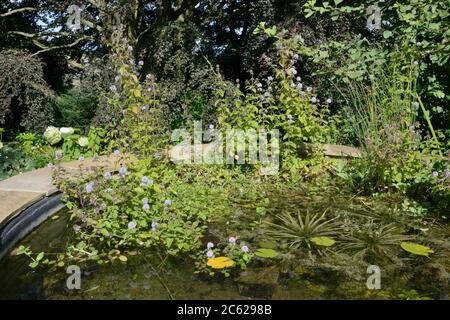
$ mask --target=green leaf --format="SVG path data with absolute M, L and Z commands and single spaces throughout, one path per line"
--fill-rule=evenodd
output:
M 335 244 L 336 241 L 334 239 L 327 237 L 314 237 L 310 240 L 315 244 L 319 246 L 329 247 Z
M 44 256 L 44 252 L 42 252 L 38 254 L 36 258 L 36 261 L 38 261 L 42 260 Z
M 429 254 L 434 253 L 434 251 L 428 247 L 419 244 L 407 242 L 402 242 L 400 245 L 404 250 L 416 255 L 427 256 L 428 258 Z
M 265 213 L 266 210 L 265 207 L 257 207 L 256 209 L 256 213 L 261 215 Z
M 315 12 L 310 9 L 307 8 L 304 10 L 305 14 L 305 18 L 308 18 L 312 16 Z
M 260 248 L 256 250 L 255 255 L 259 257 L 266 258 L 273 258 L 277 256 L 278 256 L 278 252 L 272 249 L 262 248 Z
M 127 262 L 127 257 L 122 255 L 120 257 L 119 255 L 119 260 L 123 262 Z
M 344 1 L 342 0 L 334 0 L 335 5 L 337 6 Z
M 384 38 L 388 38 L 392 36 L 393 34 L 393 32 L 388 30 L 386 30 L 383 32 L 383 36 Z

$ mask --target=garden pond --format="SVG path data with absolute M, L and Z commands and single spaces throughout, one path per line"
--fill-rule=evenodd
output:
M 220 275 L 213 278 L 195 273 L 195 267 L 191 260 L 187 258 L 165 256 L 159 251 L 148 252 L 144 254 L 133 251 L 128 252 L 128 259 L 127 263 L 115 262 L 104 265 L 95 265 L 81 269 L 81 288 L 77 290 L 68 290 L 65 280 L 71 275 L 66 273 L 66 268 L 51 269 L 42 267 L 33 270 L 29 267 L 30 261 L 26 255 L 15 255 L 16 248 L 0 262 L 0 299 L 283 299 L 448 299 L 448 285 L 436 289 L 433 283 L 439 281 L 432 272 L 421 272 L 419 281 L 402 281 L 400 274 L 396 285 L 396 278 L 382 279 L 382 290 L 367 290 L 366 283 L 369 273 L 362 277 L 349 279 L 320 268 L 303 268 L 301 262 L 294 263 L 294 268 L 286 269 L 283 259 L 275 263 L 267 264 L 256 263 L 246 270 L 233 273 L 227 278 Z M 68 230 L 68 210 L 63 210 L 47 221 L 21 241 L 20 245 L 30 246 L 34 251 L 59 252 L 70 234 Z M 306 199 L 304 195 L 276 194 L 278 201 L 272 202 L 273 208 L 268 210 L 285 210 L 290 207 L 301 207 L 308 203 L 313 202 L 311 198 Z M 253 206 L 249 203 L 242 203 L 236 215 L 242 215 Z M 339 207 L 339 201 L 328 198 L 327 206 L 332 204 Z M 420 286 L 421 282 L 432 286 Z M 323 202 L 323 198 L 315 201 Z

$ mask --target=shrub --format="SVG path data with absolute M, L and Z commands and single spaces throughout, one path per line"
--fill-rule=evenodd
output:
M 0 180 L 16 175 L 22 172 L 29 171 L 36 168 L 37 166 L 34 160 L 27 155 L 18 145 L 4 145 L 0 150 Z
M 33 132 L 39 132 L 53 121 L 53 117 L 54 95 L 44 80 L 42 64 L 39 59 L 28 53 L 15 50 L 0 51 L 0 72 L 2 75 L 0 82 L 0 123 L 5 125 L 6 128 L 19 131 L 23 129 Z
M 219 128 L 262 129 L 269 131 L 276 129 L 280 131 L 281 145 L 281 161 L 285 163 L 284 168 L 293 171 L 302 169 L 307 172 L 313 167 L 312 163 L 319 164 L 316 157 L 308 157 L 312 155 L 317 156 L 313 147 L 319 143 L 327 142 L 329 138 L 329 131 L 326 125 L 325 115 L 328 110 L 328 106 L 333 100 L 328 97 L 320 97 L 323 101 L 319 100 L 319 93 L 305 83 L 301 77 L 299 56 L 295 54 L 293 39 L 284 39 L 281 35 L 275 45 L 278 51 L 278 59 L 272 63 L 272 75 L 262 79 L 252 79 L 248 81 L 243 92 L 237 85 L 231 85 L 221 79 L 219 74 L 219 80 L 222 85 L 217 91 L 218 124 Z M 260 24 L 259 31 L 270 33 L 277 32 Z M 298 155 L 299 148 L 304 150 L 304 155 L 308 158 L 305 162 Z

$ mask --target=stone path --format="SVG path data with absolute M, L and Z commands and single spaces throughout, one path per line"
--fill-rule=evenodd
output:
M 59 190 L 52 184 L 52 169 L 48 168 L 42 168 L 15 176 L 0 182 L 0 229 L 15 216 L 25 209 L 38 201 L 55 193 Z M 96 159 L 87 159 L 83 161 L 73 161 L 60 164 L 67 172 L 69 176 L 75 176 L 77 172 L 86 168 L 103 167 L 107 168 L 112 171 L 118 170 L 120 161 L 115 155 L 109 155 L 105 156 L 101 156 Z M 328 144 L 323 146 L 324 155 L 338 157 L 361 157 L 361 151 L 357 148 Z M 183 160 L 186 155 L 186 150 L 175 147 L 168 152 L 172 159 L 178 159 Z M 124 163 L 135 161 L 133 157 L 122 158 Z M 211 148 L 207 145 L 197 146 L 204 151 Z

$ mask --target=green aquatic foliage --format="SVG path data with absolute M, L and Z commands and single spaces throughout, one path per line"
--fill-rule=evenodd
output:
M 336 242 L 335 240 L 329 237 L 314 237 L 310 239 L 315 244 L 319 246 L 328 247 L 333 246 Z
M 340 247 L 344 251 L 353 253 L 354 257 L 365 259 L 398 259 L 398 248 L 401 243 L 411 238 L 411 236 L 406 235 L 394 224 L 382 225 L 370 222 L 365 225 L 359 226 L 352 229 L 348 235 L 344 235 Z
M 433 300 L 432 298 L 424 294 L 422 294 L 413 289 L 409 290 L 405 289 L 400 293 L 396 295 L 395 294 L 392 298 L 396 299 L 405 300 Z
M 434 251 L 428 247 L 415 243 L 407 242 L 403 242 L 400 244 L 401 248 L 410 253 L 417 255 L 424 256 L 428 257 L 430 254 L 434 253 Z
M 255 255 L 262 258 L 274 258 L 278 256 L 278 252 L 272 249 L 266 248 L 260 248 L 255 251 Z
M 275 222 L 268 222 L 269 227 L 266 233 L 276 238 L 286 241 L 289 247 L 295 248 L 306 247 L 310 249 L 312 248 L 313 238 L 324 237 L 332 237 L 337 235 L 340 230 L 340 223 L 336 217 L 332 218 L 328 218 L 325 212 L 312 215 L 308 212 L 304 213 L 299 210 L 296 215 L 288 212 L 283 213 L 275 217 Z
M 271 249 L 276 249 L 277 245 L 275 242 L 271 241 L 262 241 L 258 243 L 258 245 L 260 248 Z

